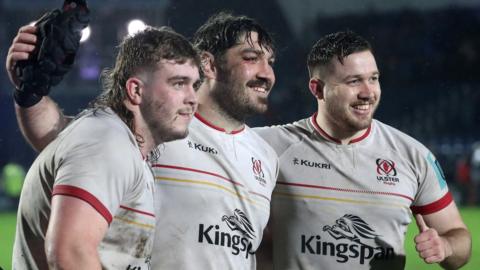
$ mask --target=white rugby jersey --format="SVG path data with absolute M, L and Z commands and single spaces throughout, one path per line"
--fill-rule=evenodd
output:
M 270 143 L 277 152 L 280 163 L 280 171 L 272 202 L 272 217 L 274 269 L 389 269 L 404 269 L 405 263 L 404 240 L 407 226 L 411 221 L 411 212 L 427 214 L 441 210 L 452 201 L 441 169 L 432 153 L 416 140 L 389 126 L 375 120 L 363 135 L 344 145 L 324 132 L 316 123 L 316 115 L 288 125 L 254 129 Z
M 189 134 L 186 139 L 170 142 L 160 146 L 161 153 L 159 159 L 152 165 L 155 177 L 156 195 L 157 230 L 152 257 L 152 269 L 200 270 L 255 269 L 256 265 L 255 252 L 261 241 L 264 229 L 269 219 L 271 194 L 278 174 L 278 158 L 273 149 L 259 136 L 248 127 L 230 134 L 206 121 L 197 113 L 189 128 Z
M 87 112 L 74 121 L 51 143 L 40 153 L 28 172 L 21 194 L 17 220 L 17 227 L 13 255 L 13 269 L 48 269 L 44 245 L 44 241 L 49 220 L 52 195 L 72 196 L 84 200 L 97 210 L 109 224 L 108 230 L 98 249 L 100 259 L 103 269 L 148 269 L 153 243 L 155 221 L 154 208 L 154 183 L 152 171 L 143 159 L 134 137 L 126 125 L 110 109 Z

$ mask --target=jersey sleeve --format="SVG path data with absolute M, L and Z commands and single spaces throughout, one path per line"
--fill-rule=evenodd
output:
M 434 213 L 448 206 L 453 200 L 452 196 L 448 189 L 447 183 L 444 174 L 438 161 L 430 151 L 426 150 L 419 159 L 419 173 L 418 177 L 419 181 L 418 185 L 418 190 L 416 194 L 415 201 L 411 207 L 412 213 L 429 214 Z
M 58 169 L 56 173 L 54 186 L 52 195 L 61 195 L 74 196 L 87 202 L 93 207 L 110 223 L 115 212 L 119 207 L 122 201 L 128 201 L 134 195 L 134 191 L 138 189 L 141 170 L 136 169 L 141 161 L 141 155 L 129 139 L 128 133 L 119 134 L 118 130 L 110 130 L 104 127 L 90 129 L 90 133 L 86 134 L 80 130 L 75 130 L 65 138 L 59 148 Z

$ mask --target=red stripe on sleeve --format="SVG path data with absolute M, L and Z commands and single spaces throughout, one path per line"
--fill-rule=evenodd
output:
M 93 195 L 89 192 L 83 189 L 77 187 L 65 185 L 56 185 L 53 189 L 52 196 L 57 195 L 63 195 L 75 197 L 83 200 L 88 203 L 102 215 L 106 220 L 109 225 L 112 221 L 112 216 L 108 209 Z
M 453 200 L 453 198 L 450 192 L 447 192 L 442 198 L 432 203 L 426 205 L 420 206 L 412 206 L 410 207 L 413 213 L 416 214 L 420 214 L 425 215 L 437 212 L 437 211 L 441 210 L 450 204 Z

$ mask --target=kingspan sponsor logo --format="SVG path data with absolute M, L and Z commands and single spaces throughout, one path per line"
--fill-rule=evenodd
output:
M 230 248 L 233 255 L 239 255 L 244 253 L 245 259 L 248 259 L 250 255 L 254 254 L 252 241 L 256 238 L 254 229 L 245 214 L 245 213 L 238 209 L 235 209 L 233 215 L 223 215 L 222 220 L 227 226 L 227 230 L 225 230 L 225 226 L 220 226 L 219 224 L 211 225 L 199 224 L 199 234 L 198 239 L 199 243 L 203 243 Z
M 331 241 L 325 240 L 326 237 L 322 238 L 322 235 L 301 235 L 301 252 L 305 254 L 311 254 L 335 257 L 337 262 L 341 263 L 345 263 L 351 260 L 356 260 L 363 265 L 364 263 L 373 259 L 380 260 L 392 260 L 395 256 L 394 251 L 392 247 L 377 246 L 373 246 L 365 244 L 367 239 L 375 239 L 379 237 L 375 232 L 362 218 L 351 214 L 347 214 L 336 220 L 334 226 L 324 225 L 323 230 L 324 234 L 327 233 L 336 241 Z M 341 240 L 349 240 L 347 242 Z

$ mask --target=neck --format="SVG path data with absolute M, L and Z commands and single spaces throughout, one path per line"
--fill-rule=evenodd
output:
M 318 126 L 325 132 L 327 136 L 332 137 L 336 141 L 343 145 L 348 144 L 354 140 L 362 136 L 369 129 L 367 128 L 360 130 L 350 130 L 344 127 L 339 125 L 335 122 L 327 118 L 325 113 L 319 110 L 318 111 L 315 120 Z
M 145 160 L 151 152 L 157 145 L 161 143 L 162 142 L 155 142 L 154 138 L 151 133 L 149 129 L 144 125 L 135 125 L 137 135 L 141 136 L 141 141 L 139 144 L 139 148 L 141 153 L 144 158 Z
M 224 129 L 228 133 L 238 130 L 242 129 L 246 123 L 237 120 L 232 117 L 225 112 L 219 105 L 209 94 L 208 83 L 204 83 L 197 93 L 198 100 L 199 102 L 197 112 L 205 119 L 212 124 L 218 127 Z
M 133 128 L 135 132 L 132 132 L 136 138 L 139 149 L 144 159 L 146 159 L 151 152 L 157 145 L 162 142 L 156 142 L 154 137 L 150 129 L 143 118 L 138 108 L 134 106 L 129 103 L 125 102 L 126 108 L 133 113 Z

